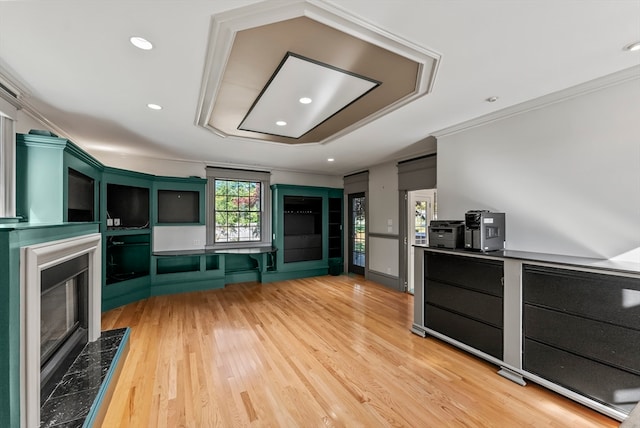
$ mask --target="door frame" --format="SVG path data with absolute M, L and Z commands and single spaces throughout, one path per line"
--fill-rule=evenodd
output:
M 346 272 L 361 275 L 367 277 L 369 252 L 368 251 L 368 203 L 367 192 L 358 192 L 354 193 L 350 193 L 346 195 L 346 202 L 347 208 L 346 212 L 347 222 L 347 247 L 346 268 Z M 354 243 L 353 238 L 355 234 L 353 220 L 353 207 L 352 202 L 354 198 L 364 198 L 365 236 L 364 266 L 353 265 L 353 261 Z
M 408 279 L 409 259 L 408 255 L 409 247 L 409 227 L 408 220 L 409 190 L 399 190 L 399 232 L 400 236 L 399 255 L 399 289 L 404 292 L 408 292 Z M 434 207 L 437 202 L 437 188 L 431 189 L 415 189 L 418 190 L 426 190 L 433 191 L 432 200 L 432 207 Z M 437 212 L 434 208 L 432 219 L 437 219 Z M 410 269 L 414 269 L 412 265 Z

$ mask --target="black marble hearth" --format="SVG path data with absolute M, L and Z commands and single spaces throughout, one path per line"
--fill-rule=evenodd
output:
M 82 427 L 87 419 L 93 420 L 99 412 L 101 404 L 107 405 L 110 397 L 109 388 L 115 383 L 119 368 L 125 359 L 128 342 L 129 328 L 123 328 L 103 332 L 98 340 L 87 344 L 49 396 L 41 405 L 41 428 L 69 428 Z

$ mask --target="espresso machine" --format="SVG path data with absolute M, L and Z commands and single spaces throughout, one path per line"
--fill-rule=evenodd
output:
M 469 210 L 465 215 L 464 248 L 466 249 L 480 251 L 489 251 L 500 250 L 504 248 L 505 236 L 505 213 L 496 213 L 485 210 Z

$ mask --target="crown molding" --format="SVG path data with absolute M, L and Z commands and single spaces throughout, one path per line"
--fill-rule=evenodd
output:
M 633 80 L 640 79 L 640 65 L 628 68 L 578 85 L 533 99 L 448 127 L 431 133 L 434 137 L 439 138 L 445 137 L 477 127 L 496 122 L 514 116 L 545 107 L 609 87 Z

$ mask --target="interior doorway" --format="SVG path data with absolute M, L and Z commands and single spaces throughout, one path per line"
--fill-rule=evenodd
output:
M 366 258 L 366 203 L 365 192 L 348 194 L 348 214 L 349 222 L 348 226 L 349 236 L 349 245 L 348 272 L 363 275 L 365 274 Z
M 436 189 L 425 189 L 423 190 L 408 191 L 407 196 L 407 239 L 407 263 L 408 267 L 407 272 L 407 292 L 413 295 L 415 284 L 414 272 L 415 254 L 414 245 L 428 245 L 428 227 L 432 219 L 436 218 Z

